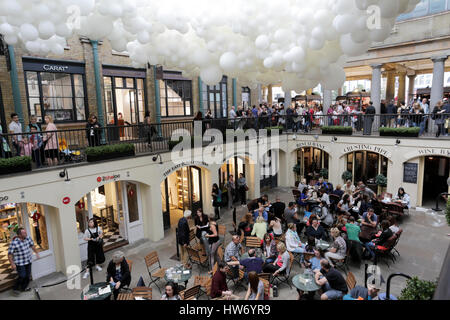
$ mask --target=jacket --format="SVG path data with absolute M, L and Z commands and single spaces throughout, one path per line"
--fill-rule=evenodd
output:
M 251 234 L 252 236 L 256 235 L 258 238 L 262 240 L 267 232 L 267 223 L 265 222 L 263 223 L 256 223 L 253 225 L 253 229 Z
M 178 244 L 182 245 L 191 243 L 190 242 L 190 230 L 188 222 L 186 218 L 184 217 L 179 220 L 178 225 L 177 231 L 178 235 Z
M 213 275 L 212 279 L 211 288 L 211 297 L 214 298 L 221 297 L 223 292 L 228 290 L 228 288 L 226 282 L 226 275 L 222 272 L 219 270 Z
M 131 275 L 128 263 L 127 262 L 125 258 L 121 263 L 121 271 L 122 277 L 120 283 L 121 281 L 122 286 L 128 286 L 131 282 Z M 106 282 L 110 283 L 110 279 L 112 276 L 115 281 L 116 270 L 116 267 L 114 262 L 111 260 L 108 265 L 107 269 L 107 273 Z

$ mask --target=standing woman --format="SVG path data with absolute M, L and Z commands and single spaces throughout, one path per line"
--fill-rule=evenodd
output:
M 241 201 L 241 205 L 244 206 L 246 205 L 246 193 L 248 189 L 245 177 L 244 177 L 243 173 L 240 173 L 239 178 L 237 182 L 238 191 Z
M 213 205 L 215 212 L 215 216 L 216 220 L 220 220 L 220 207 L 222 200 L 222 193 L 217 184 L 215 182 L 212 189 Z
M 217 223 L 213 217 L 212 216 L 209 220 L 209 228 L 208 233 L 204 237 L 208 239 L 209 253 L 209 260 L 210 266 L 212 269 L 212 267 L 216 261 L 216 253 L 217 249 L 220 244 L 218 232 L 218 227 Z
M 88 142 L 90 147 L 93 147 L 100 146 L 100 126 L 97 120 L 97 117 L 93 114 L 91 114 L 88 120 L 88 122 L 86 126 L 86 134 Z
M 235 196 L 236 191 L 236 186 L 233 175 L 230 175 L 227 183 L 228 197 L 228 208 L 231 209 L 232 209 L 233 204 Z
M 45 115 L 45 121 L 47 125 L 45 131 L 50 133 L 44 134 L 44 152 L 49 166 L 58 165 L 58 157 L 59 147 L 58 140 L 56 132 L 57 128 L 53 122 L 53 118 L 49 115 Z
M 103 249 L 103 234 L 102 230 L 98 225 L 95 219 L 91 218 L 88 222 L 88 227 L 84 235 L 84 240 L 88 242 L 88 265 L 95 266 L 98 271 L 102 271 L 101 265 L 105 260 Z M 84 274 L 83 278 L 87 278 L 89 275 L 89 269 L 86 269 L 86 273 Z

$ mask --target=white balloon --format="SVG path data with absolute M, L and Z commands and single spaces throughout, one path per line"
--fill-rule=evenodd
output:
M 20 32 L 23 39 L 29 41 L 33 41 L 37 39 L 39 35 L 38 31 L 33 25 L 29 24 L 23 24 L 20 28 Z
M 222 77 L 222 74 L 221 69 L 214 65 L 212 65 L 202 69 L 201 68 L 200 77 L 204 83 L 211 86 L 217 84 L 221 81 Z
M 237 62 L 237 57 L 235 53 L 233 52 L 225 52 L 220 58 L 220 65 L 222 69 L 226 72 L 232 71 L 236 68 Z
M 266 49 L 269 45 L 269 38 L 265 35 L 261 35 L 257 37 L 255 41 L 255 44 L 257 48 L 262 50 Z
M 40 39 L 48 39 L 52 37 L 56 32 L 54 24 L 50 21 L 43 21 L 41 22 L 40 22 L 38 27 Z

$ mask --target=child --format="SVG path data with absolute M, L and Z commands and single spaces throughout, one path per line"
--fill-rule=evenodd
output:
M 30 130 L 32 134 L 31 136 L 30 134 L 30 142 L 32 143 L 33 147 L 32 156 L 33 160 L 36 164 L 37 168 L 41 168 L 41 161 L 42 155 L 41 151 L 43 142 L 42 140 L 42 136 L 41 135 L 36 133 L 37 132 L 37 128 L 33 126 Z
M 29 140 L 27 136 L 24 136 L 22 141 L 19 142 L 21 146 L 21 151 L 20 155 L 23 156 L 30 156 L 31 158 L 33 151 L 33 145 Z

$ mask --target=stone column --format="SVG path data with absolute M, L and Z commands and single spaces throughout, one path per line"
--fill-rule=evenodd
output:
M 290 90 L 287 92 L 285 92 L 285 96 L 284 109 L 287 110 L 291 104 L 292 102 L 291 92 Z
M 433 75 L 430 103 L 430 112 L 436 106 L 437 102 L 443 98 L 444 80 L 445 62 L 449 56 L 436 56 L 431 58 L 434 64 Z
M 257 95 L 258 103 L 257 102 L 258 106 L 261 102 L 262 104 L 263 96 L 262 89 L 263 91 L 261 84 L 258 84 L 257 87 Z M 257 104 L 253 102 L 251 102 L 254 104 Z M 251 107 L 250 105 L 249 107 Z
M 330 90 L 323 90 L 323 114 L 326 115 L 328 111 L 332 104 L 332 91 Z
M 10 61 L 11 69 L 10 74 L 12 90 L 14 103 L 14 110 L 17 114 L 21 123 L 24 129 L 25 124 L 24 113 L 23 115 L 22 107 L 20 89 L 18 77 L 18 72 L 16 63 L 14 47 L 11 45 L 7 45 Z
M 376 110 L 377 115 L 378 114 L 380 113 L 381 95 L 381 72 L 382 64 L 377 64 L 370 66 L 372 67 L 372 71 L 371 92 L 371 100 Z
M 399 73 L 399 82 L 398 99 L 399 103 L 404 102 L 406 103 L 405 95 L 406 87 L 406 74 L 404 73 Z
M 390 71 L 388 72 L 387 73 L 386 94 L 386 102 L 388 103 L 395 98 L 395 73 L 391 71 Z
M 408 96 L 407 101 L 408 99 L 408 106 L 413 97 L 415 86 L 415 81 L 416 75 L 408 75 L 408 85 L 409 83 L 408 92 Z
M 272 89 L 272 85 L 269 85 L 268 88 L 268 94 L 267 101 L 269 106 L 271 106 L 273 101 Z
M 101 85 L 102 74 L 101 70 L 101 66 L 99 61 L 98 46 L 98 41 L 94 40 L 90 40 L 93 50 L 94 72 L 95 77 L 96 97 L 97 109 L 98 121 L 101 126 L 105 126 L 106 122 L 104 115 L 103 108 L 103 104 L 102 93 L 103 89 Z M 102 141 L 103 139 L 105 137 L 102 137 Z
M 343 91 L 342 87 L 338 89 L 338 96 L 342 96 L 343 95 Z

